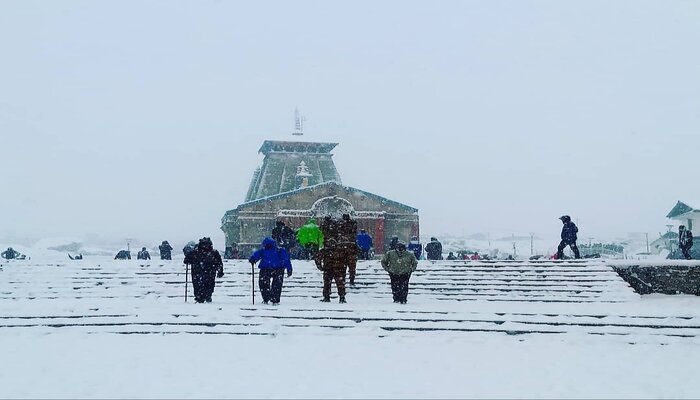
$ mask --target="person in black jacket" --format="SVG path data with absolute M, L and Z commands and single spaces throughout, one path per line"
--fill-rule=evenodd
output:
M 679 225 L 679 247 L 682 252 L 684 257 L 689 260 L 692 259 L 690 251 L 693 245 L 693 235 L 691 231 L 686 229 L 685 225 Z
M 275 240 L 279 247 L 283 248 L 289 253 L 292 248 L 296 245 L 296 236 L 295 232 L 282 221 L 277 221 L 275 228 L 272 229 L 271 238 Z
M 171 260 L 172 258 L 171 253 L 173 249 L 171 245 L 169 244 L 167 240 L 166 240 L 162 242 L 162 243 L 159 247 L 160 254 L 161 260 Z
M 568 244 L 574 253 L 576 260 L 581 258 L 579 250 L 576 244 L 578 228 L 571 220 L 570 216 L 565 215 L 559 218 L 563 222 L 563 226 L 561 234 L 561 241 L 558 247 L 557 255 L 557 259 L 563 259 L 563 250 Z
M 196 303 L 211 302 L 213 293 L 215 286 L 215 276 L 219 278 L 224 276 L 222 259 L 218 251 L 214 249 L 210 238 L 205 237 L 200 239 L 196 249 L 187 253 L 184 262 L 186 264 L 191 265 L 191 271 L 192 281 Z
M 151 258 L 149 253 L 146 248 L 147 247 L 142 247 L 141 252 L 140 250 L 137 254 L 137 259 L 142 260 L 150 260 Z
M 425 249 L 426 255 L 428 260 L 442 260 L 442 245 L 436 237 L 431 237 L 430 242 L 425 245 Z

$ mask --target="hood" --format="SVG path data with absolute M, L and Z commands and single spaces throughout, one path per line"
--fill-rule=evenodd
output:
M 270 237 L 266 237 L 262 242 L 262 246 L 265 248 L 273 248 L 277 246 L 277 244 L 275 240 Z

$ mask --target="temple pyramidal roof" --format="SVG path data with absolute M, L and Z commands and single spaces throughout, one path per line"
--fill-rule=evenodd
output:
M 301 187 L 312 186 L 328 182 L 343 183 L 333 161 L 331 152 L 339 143 L 265 140 L 258 152 L 265 155 L 263 163 L 254 173 L 245 199 L 245 203 L 296 190 Z

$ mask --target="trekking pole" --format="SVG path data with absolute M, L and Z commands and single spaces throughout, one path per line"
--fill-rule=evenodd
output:
M 254 289 L 255 285 L 254 283 L 255 279 L 255 275 L 254 268 L 255 264 L 253 263 L 251 263 L 252 281 L 252 304 L 255 304 L 255 298 Z
M 185 302 L 187 302 L 188 282 L 188 266 L 189 265 L 185 264 L 186 268 L 185 274 L 186 278 L 185 291 Z

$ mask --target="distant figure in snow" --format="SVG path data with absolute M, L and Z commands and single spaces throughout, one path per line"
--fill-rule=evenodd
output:
M 389 274 L 391 282 L 391 286 L 394 303 L 406 304 L 408 292 L 410 276 L 417 269 L 417 261 L 413 253 L 406 250 L 406 246 L 404 242 L 399 242 L 395 250 L 388 251 L 381 260 L 381 265 Z
M 457 258 L 454 254 L 453 252 L 449 252 L 448 257 L 447 255 L 447 260 L 456 260 Z
M 563 250 L 568 244 L 574 253 L 576 260 L 581 258 L 579 250 L 576 244 L 578 228 L 571 220 L 570 216 L 565 215 L 559 218 L 563 224 L 561 235 L 561 241 L 558 247 L 557 254 L 557 259 L 563 259 Z
M 692 259 L 690 251 L 693 245 L 693 235 L 691 231 L 686 229 L 685 225 L 679 225 L 679 247 L 682 252 L 684 257 L 689 260 Z
M 147 247 L 142 247 L 141 252 L 140 250 L 137 254 L 137 259 L 142 260 L 150 260 L 151 258 L 149 253 L 146 248 Z
M 276 226 L 272 229 L 271 237 L 277 242 L 279 247 L 285 248 L 285 250 L 289 253 L 296 244 L 296 236 L 294 231 L 282 221 L 276 221 Z
M 442 260 L 442 245 L 436 237 L 431 237 L 430 243 L 426 244 L 425 249 L 427 256 L 427 260 Z
M 357 229 L 357 222 L 351 218 L 349 214 L 344 213 L 337 225 L 338 227 L 338 236 L 339 238 L 337 244 L 338 250 L 342 253 L 345 266 L 348 272 L 350 285 L 354 285 L 356 273 L 356 268 L 359 249 L 356 243 Z
M 363 260 L 370 260 L 370 251 L 373 245 L 373 241 L 371 236 L 367 233 L 365 229 L 361 229 L 359 233 L 356 238 L 356 242 L 360 250 L 360 258 Z
M 117 259 L 122 260 L 131 259 L 131 256 L 129 251 L 125 250 L 121 250 L 115 255 L 114 259 L 117 260 Z
M 172 258 L 172 252 L 173 248 L 172 247 L 168 242 L 167 240 L 164 240 L 160 246 L 159 244 L 159 248 L 160 256 L 161 260 L 171 260 Z
M 82 260 L 83 258 L 82 254 L 79 254 L 75 256 L 71 256 L 69 253 L 68 255 L 71 260 Z
M 412 236 L 407 247 L 409 251 L 413 252 L 417 260 L 421 259 L 422 252 L 423 250 L 422 245 L 419 240 L 417 236 Z
M 1 256 L 6 259 L 10 260 L 11 259 L 15 259 L 20 257 L 21 253 L 15 251 L 12 247 L 8 247 L 8 249 L 1 253 Z
M 388 245 L 388 250 L 394 250 L 396 249 L 399 242 L 399 237 L 395 235 L 393 236 L 392 236 L 390 241 Z
M 224 254 L 224 259 L 238 259 L 240 251 L 239 250 L 236 243 L 232 243 L 230 246 L 226 246 Z
M 480 260 L 481 258 L 479 254 L 477 253 L 479 252 L 473 252 L 475 253 L 471 256 L 471 260 Z

